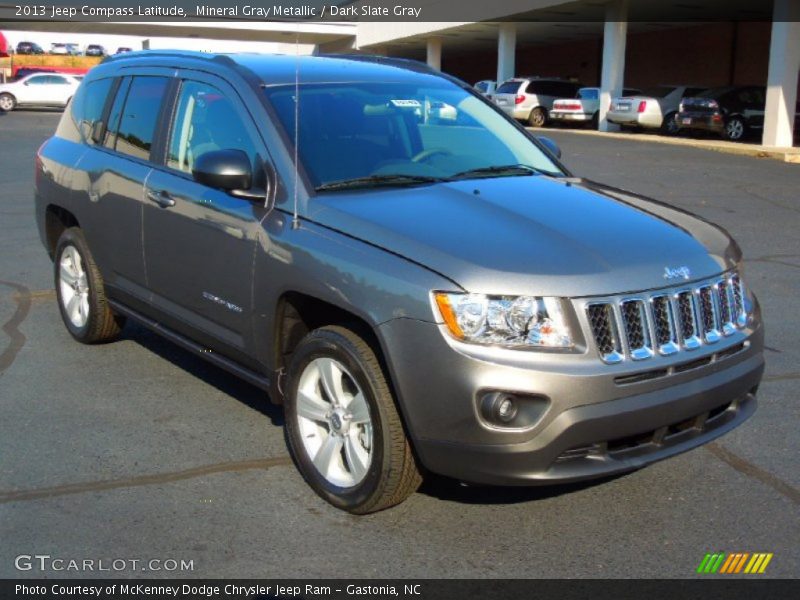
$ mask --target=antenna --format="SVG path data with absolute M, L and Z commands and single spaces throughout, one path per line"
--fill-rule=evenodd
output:
M 299 21 L 296 24 L 296 32 L 295 47 L 296 51 L 295 70 L 295 96 L 294 127 L 294 197 L 292 229 L 298 229 L 300 225 L 298 214 L 299 176 L 299 112 L 300 104 L 299 81 L 300 64 L 299 41 Z

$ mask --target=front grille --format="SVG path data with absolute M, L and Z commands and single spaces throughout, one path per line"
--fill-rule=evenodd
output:
M 734 273 L 690 287 L 683 287 L 650 295 L 645 294 L 638 297 L 591 303 L 587 304 L 587 315 L 596 346 L 603 360 L 608 363 L 616 363 L 625 359 L 644 360 L 656 354 L 667 356 L 683 350 L 694 350 L 705 344 L 713 344 L 746 325 L 747 319 L 741 280 L 738 274 Z

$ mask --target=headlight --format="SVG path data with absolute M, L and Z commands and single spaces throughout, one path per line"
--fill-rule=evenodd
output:
M 574 345 L 561 308 L 561 301 L 557 298 L 495 296 L 477 294 L 434 292 L 436 304 L 450 334 L 458 340 L 477 344 L 498 345 L 517 348 L 568 348 Z

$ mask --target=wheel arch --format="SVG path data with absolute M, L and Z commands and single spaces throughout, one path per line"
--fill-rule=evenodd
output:
M 287 291 L 280 296 L 276 305 L 274 334 L 272 339 L 275 362 L 274 366 L 279 392 L 272 397 L 273 403 L 282 404 L 282 381 L 294 351 L 305 336 L 311 331 L 327 325 L 337 325 L 346 327 L 361 336 L 372 349 L 379 361 L 391 388 L 393 388 L 390 371 L 387 367 L 383 346 L 375 328 L 362 316 L 352 311 L 303 292 Z
M 80 227 L 78 220 L 72 212 L 60 206 L 53 204 L 49 204 L 45 210 L 45 223 L 46 245 L 47 251 L 51 259 L 54 257 L 56 245 L 60 237 L 65 230 L 71 227 Z

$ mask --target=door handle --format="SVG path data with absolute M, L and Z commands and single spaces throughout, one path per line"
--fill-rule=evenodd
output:
M 169 208 L 175 206 L 175 200 L 170 196 L 168 192 L 164 190 L 158 191 L 148 189 L 146 192 L 146 195 L 148 199 L 163 208 Z

